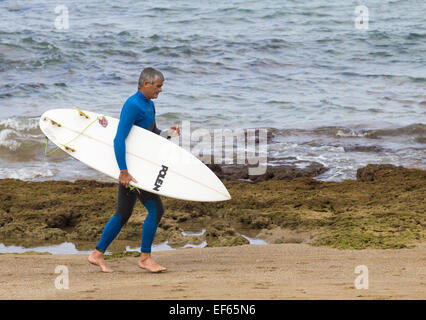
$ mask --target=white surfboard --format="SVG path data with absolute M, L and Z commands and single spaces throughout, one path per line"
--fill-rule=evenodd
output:
M 222 201 L 231 199 L 229 193 L 226 188 L 216 175 L 203 163 L 192 154 L 174 143 L 154 133 L 137 126 L 133 126 L 126 140 L 126 161 L 129 172 L 139 183 L 130 182 L 132 186 L 154 193 L 183 200 L 202 201 Z M 115 137 L 119 120 L 112 117 L 88 111 L 75 109 L 53 109 L 47 111 L 41 116 L 39 124 L 42 131 L 46 137 L 64 151 L 85 164 L 113 178 L 118 179 L 120 171 L 115 157 L 113 141 Z

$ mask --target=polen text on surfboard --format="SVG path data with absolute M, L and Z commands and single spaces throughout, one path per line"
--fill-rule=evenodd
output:
M 156 180 L 155 182 L 155 186 L 154 186 L 153 190 L 157 191 L 161 191 L 158 189 L 162 186 L 163 180 L 165 177 L 167 173 L 168 167 L 163 165 L 162 164 L 162 169 L 160 170 Z

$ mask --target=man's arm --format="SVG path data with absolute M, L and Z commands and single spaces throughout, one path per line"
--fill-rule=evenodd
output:
M 165 137 L 168 135 L 164 136 L 164 131 L 166 130 L 161 130 L 156 126 L 156 122 L 154 122 L 154 129 L 153 127 L 152 132 L 156 134 L 161 136 Z
M 125 141 L 136 119 L 137 113 L 137 109 L 135 106 L 126 103 L 123 107 L 120 117 L 119 123 L 114 141 L 114 150 L 116 158 L 120 171 L 119 179 L 119 183 L 122 183 L 127 189 L 131 180 L 136 183 L 138 182 L 128 173 L 126 161 L 126 148 Z
M 118 126 L 116 135 L 114 141 L 114 150 L 117 162 L 120 170 L 127 170 L 126 157 L 125 159 L 126 153 L 126 148 L 125 141 L 132 127 L 135 122 L 137 115 L 137 107 L 126 103 L 123 107 L 120 117 L 119 125 Z

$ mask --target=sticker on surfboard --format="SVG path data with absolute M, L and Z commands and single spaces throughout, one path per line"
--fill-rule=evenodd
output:
M 99 117 L 98 120 L 99 124 L 103 127 L 106 128 L 108 126 L 108 122 L 106 118 L 104 117 Z

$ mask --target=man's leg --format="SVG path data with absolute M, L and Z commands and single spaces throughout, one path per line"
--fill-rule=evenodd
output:
M 122 184 L 119 184 L 118 195 L 118 199 L 116 212 L 111 218 L 107 224 L 104 229 L 101 237 L 95 249 L 88 259 L 90 263 L 100 266 L 101 270 L 104 272 L 112 272 L 112 270 L 107 267 L 104 260 L 103 255 L 107 248 L 119 233 L 132 214 L 135 203 L 138 196 L 136 190 L 132 191 L 130 189 L 126 189 Z
M 141 252 L 141 256 L 139 262 L 139 266 L 152 272 L 161 272 L 167 269 L 159 265 L 152 259 L 151 254 L 151 249 L 158 225 L 164 212 L 164 208 L 161 199 L 159 195 L 144 191 L 140 189 L 140 196 L 139 198 L 148 211 L 148 214 L 144 222 L 143 227 L 142 235 Z

